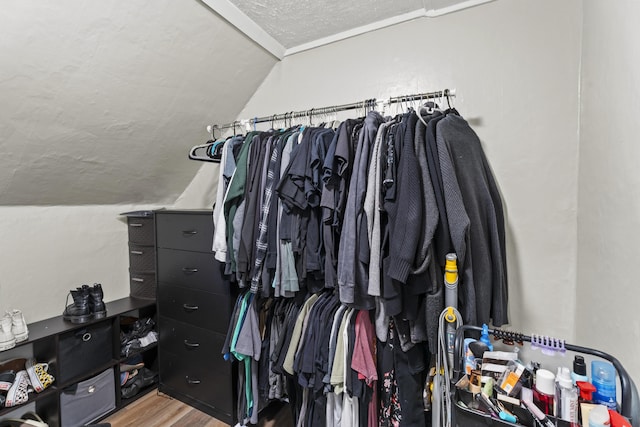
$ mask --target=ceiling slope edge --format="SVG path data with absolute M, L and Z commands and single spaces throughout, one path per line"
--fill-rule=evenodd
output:
M 422 17 L 434 18 L 491 2 L 496 0 L 469 0 L 453 5 L 436 9 L 420 9 L 388 18 L 299 45 L 287 49 L 270 35 L 236 6 L 228 0 L 200 0 L 205 4 L 239 30 L 278 59 L 282 61 L 284 57 L 359 35 Z
M 207 6 L 251 39 L 270 53 L 279 60 L 283 59 L 285 55 L 285 47 L 276 40 L 270 35 L 260 26 L 232 3 L 227 0 L 200 0 Z

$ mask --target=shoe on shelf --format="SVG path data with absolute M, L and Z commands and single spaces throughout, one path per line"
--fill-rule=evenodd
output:
M 30 384 L 28 375 L 26 370 L 21 370 L 16 374 L 15 379 L 12 385 L 8 391 L 6 396 L 5 407 L 11 407 L 25 403 L 28 401 L 28 391 Z
M 89 302 L 90 311 L 95 319 L 105 318 L 107 313 L 105 304 L 103 300 L 104 296 L 103 290 L 101 284 L 95 283 L 89 290 L 90 297 Z
M 85 323 L 90 321 L 92 317 L 89 304 L 90 295 L 89 286 L 85 285 L 75 290 L 71 290 L 67 296 L 67 304 L 69 299 L 69 295 L 73 298 L 73 303 L 66 306 L 63 315 L 64 320 L 69 321 L 75 324 Z
M 7 371 L 0 372 L 0 394 L 6 394 L 10 388 L 14 381 L 16 376 L 15 371 L 11 370 L 7 370 Z M 0 407 L 2 406 L 1 404 Z
M 13 348 L 16 344 L 16 340 L 14 335 L 12 331 L 12 318 L 6 315 L 0 318 L 0 351 L 4 351 Z
M 40 417 L 34 412 L 27 412 L 19 419 L 12 418 L 0 420 L 0 427 L 48 427 L 48 424 Z
M 123 372 L 131 371 L 135 369 L 140 369 L 145 366 L 141 355 L 139 354 L 130 357 L 120 364 L 120 371 Z
M 35 392 L 39 393 L 52 384 L 56 380 L 48 371 L 48 363 L 38 363 L 35 358 L 30 358 L 25 362 L 25 367 L 28 374 L 32 386 Z
M 24 341 L 28 339 L 28 328 L 21 310 L 15 309 L 5 314 L 10 317 L 12 321 L 12 332 L 14 336 L 17 343 Z
M 123 398 L 128 399 L 133 397 L 145 388 L 151 386 L 157 382 L 157 373 L 147 368 L 141 368 L 136 375 L 134 380 L 131 384 L 121 388 L 121 393 Z

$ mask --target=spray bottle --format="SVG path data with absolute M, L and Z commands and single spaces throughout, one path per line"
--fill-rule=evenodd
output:
M 579 427 L 578 412 L 578 393 L 576 388 L 573 384 L 569 368 L 565 367 L 559 367 L 557 371 L 556 380 L 556 401 L 557 411 L 556 418 L 569 422 L 571 427 Z

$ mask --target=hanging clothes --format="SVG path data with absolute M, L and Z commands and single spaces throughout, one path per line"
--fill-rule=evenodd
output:
M 447 253 L 456 253 L 460 273 L 458 307 L 466 323 L 492 323 L 497 326 L 507 323 L 507 278 L 503 204 L 478 136 L 456 110 L 441 111 L 432 104 L 388 118 L 372 110 L 361 118 L 343 120 L 336 129 L 322 126 L 296 126 L 228 138 L 220 150 L 221 165 L 213 219 L 215 226 L 213 248 L 216 258 L 226 263 L 225 273 L 242 292 L 234 307 L 222 356 L 240 364 L 238 417 L 252 423 L 269 400 L 288 400 L 297 426 L 424 426 L 422 391 L 430 357 L 437 349 L 438 317 L 444 308 L 443 271 Z

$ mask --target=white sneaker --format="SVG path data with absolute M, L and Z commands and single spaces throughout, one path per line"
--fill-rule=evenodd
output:
M 28 402 L 28 391 L 30 384 L 28 374 L 25 370 L 20 370 L 16 375 L 14 382 L 8 391 L 6 396 L 5 407 L 11 407 Z
M 24 341 L 28 339 L 28 328 L 25 321 L 22 311 L 17 309 L 15 309 L 10 312 L 7 312 L 7 314 L 12 320 L 12 332 L 14 336 L 17 343 Z
M 13 348 L 16 344 L 16 340 L 13 334 L 12 329 L 12 319 L 9 315 L 4 315 L 0 320 L 0 351 L 4 351 Z

